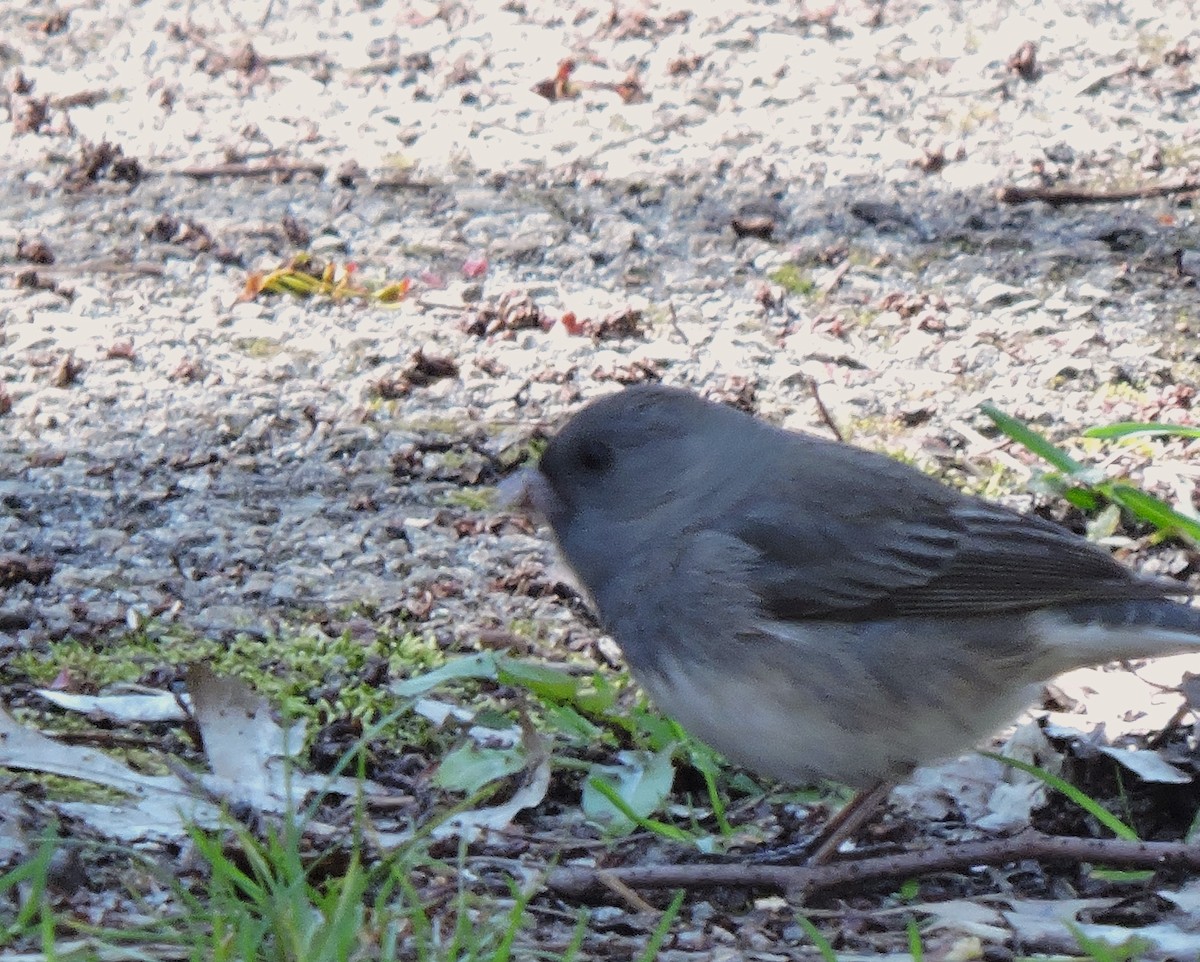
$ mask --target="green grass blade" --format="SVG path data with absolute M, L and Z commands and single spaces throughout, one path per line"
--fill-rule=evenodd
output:
M 600 794 L 629 821 L 644 829 L 674 841 L 688 843 L 691 839 L 687 833 L 675 826 L 653 819 L 648 818 L 634 811 L 624 798 L 622 798 L 616 789 L 602 778 L 594 776 L 588 779 L 589 785 Z
M 914 962 L 923 962 L 924 954 L 924 948 L 920 931 L 917 921 L 914 919 L 909 919 L 906 924 L 907 937 L 911 957 Z
M 1098 880 L 1124 885 L 1145 883 L 1154 878 L 1157 873 L 1153 870 L 1123 870 L 1107 869 L 1092 867 L 1089 872 L 1089 877 Z
M 579 957 L 579 953 L 589 928 L 590 914 L 586 907 L 580 907 L 577 913 L 576 923 L 573 930 L 571 939 L 563 953 L 560 962 L 574 962 Z
M 816 949 L 824 962 L 838 962 L 837 956 L 830 943 L 811 920 L 802 915 L 797 915 L 796 920 Z
M 690 764 L 699 771 L 704 781 L 709 804 L 717 823 L 719 834 L 726 837 L 732 834 L 732 827 L 728 821 L 725 803 L 718 786 L 720 767 L 716 753 L 707 746 L 697 742 L 677 723 L 672 721 L 678 741 L 685 747 Z
M 1093 510 L 1099 505 L 1094 500 L 1096 493 L 1116 504 L 1133 517 L 1152 526 L 1160 533 L 1184 538 L 1194 544 L 1200 544 L 1200 521 L 1182 513 L 1160 499 L 1124 482 L 1116 482 L 1088 477 L 1093 471 L 1023 423 L 989 404 L 983 404 L 980 408 L 1004 434 L 1042 458 L 1070 479 L 1086 485 L 1063 493 L 1069 501 L 1085 510 Z M 1095 438 L 1118 438 L 1140 433 L 1177 434 L 1188 437 L 1200 437 L 1200 428 L 1181 427 L 1151 422 L 1126 422 L 1118 424 L 1089 429 L 1084 436 Z
M 1131 841 L 1139 841 L 1138 835 L 1134 829 L 1105 809 L 1096 801 L 1063 779 L 1027 762 L 990 752 L 981 752 L 984 756 L 1031 775 L 1038 779 L 1051 788 L 1059 792 L 1090 814 L 1119 838 Z
M 659 950 L 681 908 L 685 895 L 685 890 L 680 889 L 676 892 L 669 905 L 653 931 L 641 956 L 642 962 L 652 962 L 657 958 Z
M 1186 438 L 1200 438 L 1200 427 L 1185 426 L 1156 422 L 1120 422 L 1109 425 L 1093 427 L 1083 432 L 1083 437 L 1110 440 L 1133 436 L 1172 436 Z
M 516 883 L 510 881 L 510 889 L 514 898 L 514 902 L 509 914 L 507 924 L 501 938 L 499 946 L 492 952 L 490 962 L 509 962 L 512 957 L 512 949 L 516 936 L 525 920 L 528 904 L 537 890 L 531 887 L 525 892 L 520 891 Z
M 990 419 L 1003 434 L 1025 447 L 1065 474 L 1075 475 L 1086 470 L 1084 465 L 1074 459 L 1065 451 L 1017 419 L 1001 411 L 993 405 L 985 403 L 981 407 L 982 412 Z
M 40 914 L 43 925 L 52 914 L 45 896 L 51 860 L 61 843 L 52 828 L 42 840 L 32 858 L 0 877 L 0 893 L 9 896 L 10 891 L 20 899 L 20 907 L 15 918 L 0 928 L 0 946 L 4 946 L 11 940 L 26 934 Z
M 1100 490 L 1111 500 L 1136 518 L 1150 524 L 1164 534 L 1181 536 L 1195 544 L 1200 544 L 1200 521 L 1181 513 L 1160 499 L 1124 482 L 1111 482 L 1101 486 Z

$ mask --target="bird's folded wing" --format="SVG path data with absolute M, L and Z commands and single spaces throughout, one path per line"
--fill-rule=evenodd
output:
M 794 498 L 781 497 L 778 489 L 758 504 L 801 506 L 786 517 L 778 518 L 778 511 L 749 504 L 728 514 L 722 528 L 757 552 L 749 573 L 749 584 L 772 614 L 780 618 L 855 620 L 869 618 L 931 615 L 967 617 L 1084 601 L 1158 597 L 1189 593 L 1183 585 L 1140 578 L 1112 558 L 1108 552 L 1053 523 L 958 494 L 934 482 L 914 485 L 906 469 L 903 488 L 878 483 L 878 476 L 865 483 L 849 482 L 841 492 L 806 502 L 825 505 L 823 510 L 805 510 L 805 495 L 793 489 Z M 865 466 L 877 473 L 881 466 L 872 458 Z

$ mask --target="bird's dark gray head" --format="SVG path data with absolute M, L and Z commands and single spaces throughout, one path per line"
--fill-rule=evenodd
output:
M 636 386 L 593 402 L 577 414 L 548 445 L 538 466 L 543 491 L 532 494 L 535 505 L 558 531 L 561 523 L 584 509 L 613 515 L 614 520 L 632 520 L 673 501 L 681 490 L 692 500 L 721 477 L 720 465 L 731 455 L 727 448 L 758 426 L 754 420 L 740 412 L 707 401 L 686 391 L 655 385 Z

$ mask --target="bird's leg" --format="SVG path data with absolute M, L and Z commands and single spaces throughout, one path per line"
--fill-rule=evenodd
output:
M 811 843 L 812 849 L 807 861 L 810 866 L 826 863 L 842 844 L 853 836 L 877 814 L 889 795 L 893 786 L 890 782 L 881 781 L 859 792 L 828 821 Z
M 818 865 L 827 862 L 842 844 L 873 818 L 890 793 L 892 786 L 891 782 L 877 782 L 869 788 L 856 793 L 852 799 L 827 821 L 820 831 L 813 835 L 804 837 L 793 843 L 752 853 L 747 860 L 752 864 L 764 864 L 798 862 L 809 865 Z

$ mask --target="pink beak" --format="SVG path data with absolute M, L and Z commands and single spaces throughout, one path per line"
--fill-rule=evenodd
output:
M 536 468 L 526 467 L 503 480 L 496 488 L 500 506 L 510 509 L 532 510 L 548 521 L 559 500 L 544 476 Z

